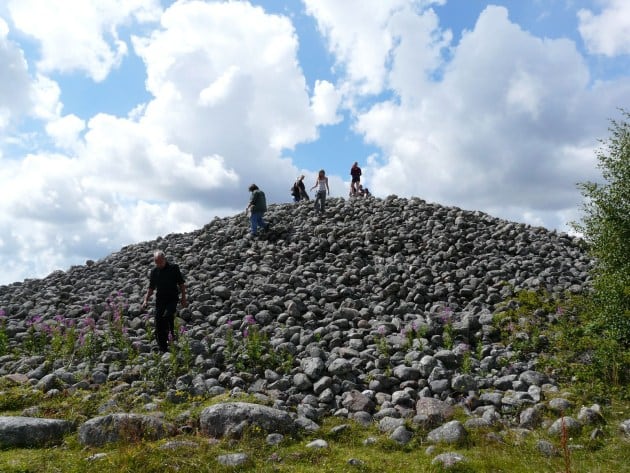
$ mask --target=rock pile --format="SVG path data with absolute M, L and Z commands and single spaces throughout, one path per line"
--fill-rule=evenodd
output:
M 415 426 L 430 429 L 441 427 L 432 437 L 458 442 L 469 428 L 504 422 L 532 427 L 541 421 L 535 410 L 519 418 L 525 408 L 535 409 L 554 388 L 554 380 L 537 371 L 536 356 L 518 360 L 511 346 L 500 343 L 494 316 L 501 303 L 519 291 L 544 289 L 553 295 L 588 291 L 591 264 L 579 239 L 537 227 L 500 220 L 483 213 L 392 196 L 385 199 L 329 199 L 325 215 L 315 215 L 309 204 L 271 205 L 267 215 L 273 229 L 257 238 L 249 238 L 245 217 L 216 218 L 202 229 L 125 247 L 102 260 L 52 273 L 48 277 L 0 287 L 0 307 L 5 313 L 4 329 L 13 354 L 0 357 L 0 375 L 34 385 L 46 392 L 75 387 L 90 388 L 110 381 L 129 389 L 150 401 L 161 394 L 176 402 L 181 393 L 208 396 L 229 392 L 250 392 L 280 411 L 290 412 L 301 428 L 314 429 L 323 415 L 349 416 L 360 422 L 379 422 L 379 427 L 406 442 L 410 436 L 400 419 L 412 419 Z M 154 249 L 163 249 L 170 260 L 179 264 L 187 282 L 190 306 L 179 313 L 191 356 L 190 371 L 161 385 L 155 376 L 169 355 L 161 358 L 152 352 L 151 323 L 140 308 Z M 52 361 L 44 356 L 15 356 L 16 349 L 28 340 L 35 320 L 44 324 L 62 316 L 79 325 L 93 319 L 95 333 L 105 334 L 112 324 L 112 298 L 124 301 L 125 334 L 137 356 L 129 357 L 128 348 L 111 345 L 88 363 L 84 358 Z M 467 426 L 451 419 L 452 405 L 462 404 L 472 416 Z M 542 311 L 536 315 L 545 321 L 558 315 Z M 115 400 L 101 410 L 116 410 Z

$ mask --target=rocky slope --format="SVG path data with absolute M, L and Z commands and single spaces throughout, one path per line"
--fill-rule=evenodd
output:
M 200 230 L 128 246 L 101 260 L 50 274 L 47 278 L 0 286 L 0 307 L 4 312 L 4 329 L 9 341 L 8 354 L 0 358 L 0 373 L 49 391 L 73 387 L 92 388 L 110 380 L 149 398 L 165 395 L 175 402 L 181 393 L 209 396 L 228 391 L 249 391 L 278 408 L 298 413 L 299 418 L 317 422 L 323 415 L 374 415 L 376 419 L 415 417 L 418 423 L 434 421 L 422 400 L 433 399 L 447 405 L 462 404 L 478 419 L 536 423 L 536 412 L 523 421 L 518 414 L 540 403 L 546 392 L 554 389 L 554 380 L 537 370 L 536 356 L 519 357 L 512 346 L 498 342 L 500 333 L 494 315 L 502 308 L 501 303 L 519 291 L 544 289 L 555 295 L 588 291 L 590 262 L 579 239 L 542 228 L 500 220 L 483 213 L 392 196 L 385 199 L 329 199 L 325 215 L 315 215 L 309 203 L 271 205 L 267 217 L 272 223 L 271 232 L 249 239 L 245 215 L 215 219 Z M 151 320 L 140 309 L 155 248 L 164 250 L 169 260 L 179 264 L 188 283 L 189 307 L 180 311 L 182 330 L 177 356 L 191 358 L 172 379 L 160 366 L 168 359 L 154 353 L 155 344 L 151 338 Z M 112 327 L 118 327 L 124 343 L 101 344 L 89 361 L 78 348 L 73 356 L 50 359 L 48 346 L 27 354 L 24 347 L 37 348 L 34 331 L 45 333 L 44 344 L 50 344 L 62 325 L 67 334 L 70 326 L 110 340 Z M 559 315 L 540 310 L 535 316 L 549 321 Z M 534 336 L 523 330 L 522 339 Z

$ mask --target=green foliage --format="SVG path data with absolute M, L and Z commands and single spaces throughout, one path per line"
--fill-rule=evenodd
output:
M 630 351 L 623 349 L 622 345 L 608 333 L 598 333 L 590 322 L 593 312 L 597 311 L 596 302 L 591 297 L 581 296 L 570 296 L 559 307 L 556 323 L 545 328 L 545 332 L 550 342 L 546 352 L 539 357 L 540 364 L 553 371 L 554 375 L 559 381 L 574 384 L 577 390 L 587 399 L 594 399 L 600 402 L 608 399 L 617 392 L 621 398 L 630 398 L 627 385 L 630 381 Z
M 13 411 L 19 411 L 38 404 L 43 398 L 43 393 L 39 391 L 33 390 L 26 387 L 17 386 L 0 386 L 0 412 Z
M 253 317 L 249 315 L 245 317 L 245 326 L 242 331 L 236 332 L 232 326 L 232 321 L 228 322 L 225 335 L 226 345 L 224 353 L 226 363 L 232 364 L 239 370 L 247 370 L 260 374 L 266 369 L 270 369 L 288 373 L 293 366 L 294 357 L 285 350 L 278 350 L 271 345 L 268 335 L 260 329 Z
M 547 317 L 558 312 L 560 302 L 555 300 L 543 290 L 524 290 L 516 293 L 515 296 L 502 304 L 503 309 L 494 315 L 494 324 L 500 330 L 502 340 L 511 345 L 513 349 L 523 356 L 529 353 L 537 352 L 546 347 L 546 338 L 541 330 L 547 321 Z
M 583 207 L 584 214 L 582 224 L 574 224 L 575 228 L 583 234 L 596 261 L 594 284 L 596 303 L 589 322 L 597 332 L 618 342 L 627 349 L 630 345 L 630 112 L 621 109 L 623 121 L 612 120 L 609 130 L 611 134 L 607 141 L 602 141 L 602 148 L 597 152 L 598 166 L 602 173 L 603 183 L 586 182 L 578 185 L 586 201 Z

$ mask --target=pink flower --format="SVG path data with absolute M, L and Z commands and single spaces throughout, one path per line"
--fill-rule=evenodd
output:
M 247 315 L 245 318 L 245 322 L 250 325 L 252 325 L 256 323 L 255 318 L 251 315 Z
M 245 328 L 242 333 L 243 333 L 243 337 L 246 338 L 248 337 L 249 333 L 248 329 L 246 328 Z

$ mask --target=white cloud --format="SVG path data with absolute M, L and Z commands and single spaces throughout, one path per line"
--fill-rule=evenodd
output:
M 13 22 L 16 28 L 40 41 L 42 50 L 42 57 L 37 66 L 41 72 L 68 72 L 76 70 L 85 71 L 94 81 L 101 81 L 105 79 L 112 68 L 117 67 L 127 53 L 127 44 L 118 37 L 118 28 L 131 21 L 144 22 L 157 20 L 161 9 L 157 0 L 9 0 L 8 8 Z
M 32 82 L 29 96 L 38 102 L 32 113 L 45 124 L 46 133 L 65 154 L 36 151 L 27 158 L 0 169 L 0 183 L 12 197 L 0 201 L 0 224 L 11 229 L 10 235 L 2 235 L 1 256 L 19 255 L 20 264 L 7 269 L 6 278 L 19 279 L 19 274 L 46 274 L 54 269 L 106 254 L 130 242 L 152 239 L 161 234 L 193 230 L 210 221 L 214 215 L 228 215 L 246 207 L 248 183 L 256 182 L 267 191 L 269 202 L 289 201 L 288 186 L 298 172 L 289 159 L 282 158 L 282 151 L 317 137 L 317 124 L 334 122 L 338 97 L 328 84 L 318 84 L 312 101 L 297 59 L 298 42 L 293 26 L 286 17 L 271 15 L 247 3 L 186 1 L 173 4 L 161 17 L 161 27 L 144 36 L 133 36 L 133 46 L 146 65 L 148 90 L 153 98 L 131 110 L 126 118 L 100 113 L 83 121 L 73 114 L 63 115 L 58 83 L 40 74 Z M 44 28 L 37 36 L 44 47 L 44 69 L 67 70 L 79 67 L 97 75 L 115 65 L 102 54 L 102 45 L 81 30 L 76 35 L 91 52 L 83 63 L 45 49 L 60 40 L 52 30 Z M 121 23 L 123 14 L 92 25 L 100 38 L 105 24 L 113 28 Z M 59 257 L 45 250 L 45 242 L 53 242 Z M 19 2 L 11 5 L 18 14 L 23 7 Z M 22 18 L 22 28 L 34 27 Z
M 565 39 L 550 40 L 534 37 L 510 21 L 503 7 L 486 7 L 473 30 L 465 32 L 460 43 L 451 47 L 452 60 L 439 62 L 439 51 L 445 47 L 450 33 L 440 31 L 432 12 L 401 8 L 387 21 L 376 22 L 376 30 L 364 37 L 366 49 L 371 45 L 381 55 L 382 37 L 398 38 L 385 53 L 393 57 L 387 83 L 394 93 L 394 99 L 374 102 L 367 110 L 356 112 L 356 130 L 383 151 L 383 159 L 369 159 L 366 171 L 372 190 L 383 196 L 394 193 L 402 196 L 419 195 L 431 201 L 494 212 L 499 216 L 540 223 L 532 215 L 542 215 L 547 225 L 558 227 L 557 218 L 575 208 L 581 199 L 574 183 L 594 177 L 594 149 L 599 132 L 605 132 L 606 116 L 617 105 L 630 101 L 630 87 L 621 83 L 602 83 L 593 88 L 585 61 L 573 43 Z M 345 21 L 328 25 L 329 34 L 343 28 L 354 31 Z M 338 7 L 336 15 L 327 10 L 327 18 L 338 18 L 345 7 Z M 351 62 L 350 54 L 341 52 L 336 60 Z M 441 79 L 430 79 L 430 71 L 441 70 Z M 407 44 L 415 44 L 415 51 L 404 49 Z
M 31 87 L 27 64 L 20 48 L 13 42 L 8 39 L 9 28 L 7 23 L 0 17 L 0 133 L 4 130 L 14 121 L 23 115 L 27 114 L 31 107 Z
M 314 114 L 315 120 L 318 125 L 332 125 L 340 122 L 344 118 L 337 113 L 341 100 L 341 94 L 337 91 L 332 83 L 324 80 L 316 80 L 313 95 L 311 99 L 311 108 Z
M 222 155 L 227 166 L 236 169 L 243 184 L 255 180 L 268 183 L 283 177 L 292 181 L 294 172 L 279 156 L 281 149 L 291 149 L 298 143 L 314 139 L 317 135 L 315 115 L 312 111 L 304 77 L 296 60 L 298 44 L 293 26 L 286 17 L 266 14 L 263 10 L 245 3 L 208 3 L 192 1 L 174 4 L 162 17 L 162 28 L 147 37 L 133 37 L 134 48 L 146 63 L 148 89 L 155 97 L 147 106 L 140 123 L 144 126 L 160 129 L 166 134 L 165 140 L 196 157 L 211 154 Z M 259 163 L 254 169 L 251 165 L 252 159 Z
M 598 15 L 587 9 L 582 9 L 578 11 L 579 29 L 586 46 L 591 53 L 612 56 L 630 54 L 630 3 L 626 0 L 601 0 L 602 10 Z
M 75 115 L 71 114 L 51 121 L 46 125 L 46 131 L 54 140 L 57 147 L 64 149 L 76 151 L 80 145 L 79 140 L 79 135 L 85 128 L 85 122 Z

